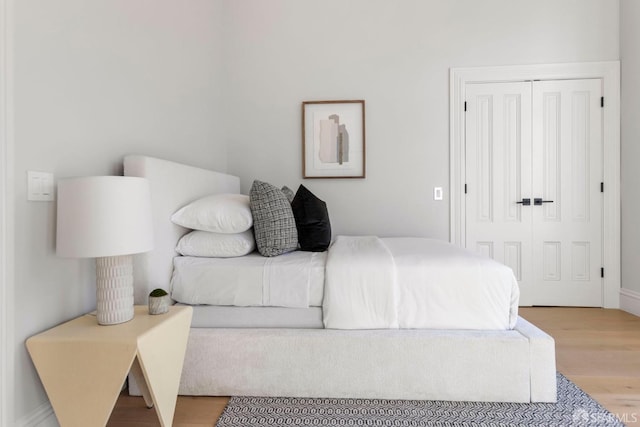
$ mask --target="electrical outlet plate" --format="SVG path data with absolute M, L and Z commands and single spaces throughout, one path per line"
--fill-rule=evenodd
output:
M 434 200 L 440 201 L 438 200 L 443 200 L 443 188 L 441 187 L 434 187 L 433 196 L 434 194 Z

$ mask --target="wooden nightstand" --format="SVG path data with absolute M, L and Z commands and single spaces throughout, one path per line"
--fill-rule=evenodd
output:
M 135 317 L 129 322 L 116 325 L 99 326 L 95 316 L 85 315 L 60 325 L 28 339 L 26 344 L 59 422 L 62 427 L 105 426 L 127 375 L 130 371 L 141 389 L 147 406 L 155 406 L 161 425 L 167 427 L 172 425 L 177 395 L 192 315 L 192 307 L 172 306 L 167 314 L 149 316 L 147 306 L 135 306 Z

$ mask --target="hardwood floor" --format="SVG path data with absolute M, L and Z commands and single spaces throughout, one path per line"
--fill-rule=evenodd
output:
M 587 308 L 576 308 L 537 307 L 520 309 L 520 315 L 553 336 L 556 342 L 557 369 L 573 381 L 602 405 L 623 420 L 627 425 L 640 426 L 640 318 L 618 310 Z M 219 397 L 196 397 L 180 396 L 177 403 L 174 427 L 195 427 L 214 426 L 229 398 Z M 147 409 L 141 397 L 133 397 L 121 394 L 108 424 L 109 427 L 136 427 L 159 426 L 155 411 Z
M 554 337 L 556 344 L 556 353 L 557 369 L 580 387 L 603 406 L 628 425 L 640 426 L 640 318 L 619 310 L 612 310 L 588 308 L 552 308 L 537 307 L 520 309 L 520 315 Z

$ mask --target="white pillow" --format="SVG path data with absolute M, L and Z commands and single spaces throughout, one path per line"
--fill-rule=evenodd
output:
M 220 233 L 238 233 L 243 232 L 251 228 L 253 224 L 253 219 L 250 208 L 249 201 L 249 196 L 240 194 L 216 194 L 199 199 L 183 207 L 173 214 L 171 218 L 172 222 L 183 227 L 198 230 Z
M 255 241 L 252 228 L 241 233 L 229 234 L 216 233 L 196 230 L 185 235 L 180 239 L 176 248 L 177 252 L 184 256 L 205 257 L 223 257 L 221 258 L 235 257 L 247 255 L 255 250 Z

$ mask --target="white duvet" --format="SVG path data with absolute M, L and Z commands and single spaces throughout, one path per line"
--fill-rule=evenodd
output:
M 517 319 L 519 287 L 511 269 L 495 261 L 442 241 L 419 238 L 390 238 L 338 236 L 329 249 L 325 271 L 325 291 L 323 303 L 323 315 L 325 328 L 346 329 L 426 328 L 439 329 L 467 329 L 500 330 L 513 329 Z

